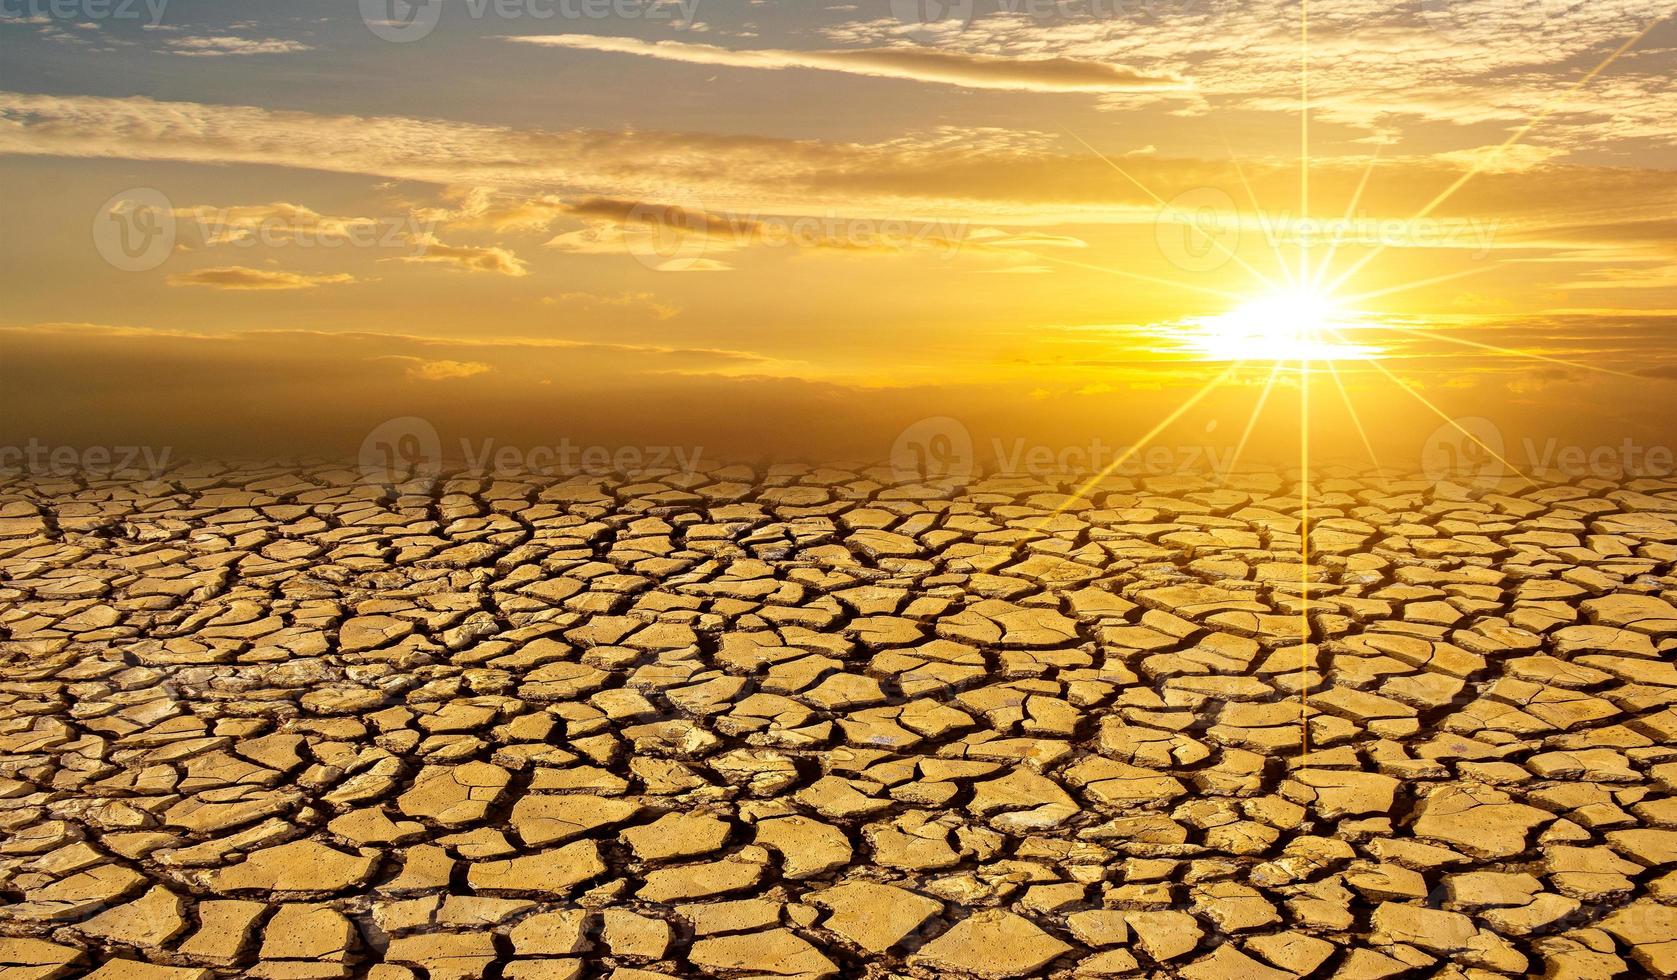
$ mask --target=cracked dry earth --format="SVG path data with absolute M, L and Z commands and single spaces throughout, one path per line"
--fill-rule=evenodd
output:
M 210 978 L 935 977 L 1612 977 L 1677 973 L 1677 481 L 1627 480 L 1448 498 L 1432 485 L 1322 473 L 1315 484 L 1310 646 L 1300 647 L 1297 491 L 1281 478 L 1110 480 L 1079 504 L 1054 484 L 993 477 L 958 488 L 890 487 L 886 469 L 782 466 L 602 479 L 456 479 L 399 493 L 360 485 L 350 470 L 199 466 L 152 480 L 13 478 L 0 487 L 0 980 L 86 975 L 111 980 Z M 1307 688 L 1311 753 L 1300 758 L 1300 688 Z

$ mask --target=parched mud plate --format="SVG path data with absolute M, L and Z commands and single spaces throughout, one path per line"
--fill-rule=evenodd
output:
M 1300 567 L 1298 490 L 1283 478 L 1111 480 L 1079 503 L 1060 485 L 996 478 L 959 488 L 889 487 L 889 470 L 839 467 L 721 468 L 686 476 L 450 481 L 388 494 L 341 468 L 197 467 L 154 481 L 11 478 L 0 506 L 0 978 L 398 978 L 1116 976 L 1207 978 L 1670 975 L 1677 970 L 1677 606 L 1677 483 L 1626 480 L 1448 498 L 1430 484 L 1322 472 L 1315 481 L 1311 568 Z M 1311 645 L 1301 646 L 1300 580 L 1311 579 Z

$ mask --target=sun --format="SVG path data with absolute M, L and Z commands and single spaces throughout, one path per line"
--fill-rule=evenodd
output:
M 1342 308 L 1331 296 L 1310 290 L 1287 289 L 1254 299 L 1224 313 L 1186 320 L 1191 332 L 1185 345 L 1208 361 L 1322 361 L 1374 359 L 1382 353 L 1380 348 L 1347 340 L 1345 335 L 1369 326 L 1365 318 Z

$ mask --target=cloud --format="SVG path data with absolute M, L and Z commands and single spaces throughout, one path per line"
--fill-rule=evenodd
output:
M 429 236 L 419 236 L 412 241 L 419 254 L 403 257 L 402 262 L 439 263 L 470 271 L 485 271 L 513 277 L 522 277 L 528 275 L 527 265 L 508 249 L 497 246 L 471 246 L 449 245 Z
M 583 227 L 558 234 L 544 242 L 545 247 L 576 255 L 629 255 L 659 272 L 727 272 L 733 267 L 722 261 L 705 255 L 731 253 L 744 247 L 760 227 L 757 221 L 741 216 L 718 214 L 695 207 L 597 197 L 590 197 L 567 205 L 566 214 L 583 221 Z
M 777 50 L 731 50 L 711 45 L 575 34 L 506 37 L 511 42 L 632 55 L 692 64 L 766 70 L 809 69 L 993 90 L 1094 93 L 1185 88 L 1182 78 L 1170 73 L 1146 74 L 1105 61 L 1060 57 L 1012 57 L 905 47 L 811 51 Z
M 171 54 L 196 57 L 213 57 L 284 54 L 313 50 L 310 45 L 297 41 L 273 39 L 252 39 L 233 36 L 193 36 L 167 39 L 165 49 Z
M 405 365 L 405 377 L 411 381 L 429 382 L 462 379 L 488 373 L 494 369 L 491 365 L 477 361 L 464 361 L 444 359 L 434 360 L 402 355 L 383 355 L 370 360 L 399 362 Z
M 685 205 L 595 197 L 574 203 L 567 212 L 583 221 L 585 227 L 556 235 L 545 243 L 546 247 L 577 254 L 629 254 L 659 271 L 701 272 L 728 271 L 732 266 L 706 255 L 732 252 L 752 247 L 779 247 L 832 250 L 855 254 L 897 254 L 920 248 L 952 254 L 965 242 L 966 222 L 945 220 L 885 220 L 829 215 L 715 212 Z M 1021 244 L 1063 245 L 1080 241 L 1060 236 L 1032 236 L 1019 239 Z M 996 229 L 988 229 L 994 239 L 1010 237 Z
M 763 215 L 834 214 L 1033 225 L 1153 224 L 1160 206 L 1136 184 L 1115 177 L 1109 165 L 1068 140 L 968 132 L 960 139 L 942 131 L 875 143 L 649 131 L 541 130 L 392 116 L 348 116 L 147 99 L 0 93 L 0 154 L 262 165 L 362 174 L 473 190 L 433 216 L 529 230 L 566 215 L 592 224 L 552 239 L 554 249 L 622 253 L 627 220 L 639 202 L 695 201 L 682 212 L 705 222 L 707 254 L 745 236 L 707 232 Z M 1479 175 L 1438 216 L 1489 215 L 1527 237 L 1546 225 L 1574 225 L 1616 213 L 1647 215 L 1677 210 L 1677 191 L 1667 171 L 1648 167 L 1582 167 L 1552 163 Z M 1368 216 L 1405 218 L 1462 175 L 1462 167 L 1423 156 L 1386 153 L 1361 203 Z M 1147 156 L 1124 160 L 1125 172 L 1165 200 L 1195 189 L 1223 189 L 1231 202 L 1247 199 L 1241 177 L 1227 160 Z M 1366 156 L 1326 156 L 1315 162 L 1312 182 L 1322 202 L 1350 201 L 1369 161 Z M 1244 171 L 1259 201 L 1288 201 L 1297 191 L 1293 160 L 1247 159 Z M 431 261 L 464 261 L 438 251 Z
M 974 230 L 965 237 L 968 242 L 993 248 L 1055 248 L 1088 249 L 1088 243 L 1077 237 L 1040 232 L 1011 233 L 1001 229 L 987 227 Z
M 329 247 L 344 244 L 374 246 L 391 244 L 392 234 L 419 233 L 427 224 L 418 217 L 390 218 L 349 217 L 324 215 L 305 206 L 286 202 L 275 203 L 226 207 L 198 206 L 174 209 L 173 216 L 193 223 L 200 229 L 205 246 L 257 243 L 266 244 L 296 243 Z
M 244 343 L 293 343 L 316 352 L 323 343 L 409 348 L 454 352 L 469 351 L 484 360 L 497 351 L 523 358 L 533 351 L 555 351 L 570 356 L 592 354 L 629 355 L 699 361 L 711 364 L 755 364 L 765 368 L 777 360 L 753 351 L 727 348 L 679 346 L 646 343 L 602 342 L 546 336 L 509 336 L 457 337 L 366 331 L 278 330 L 196 331 L 155 327 L 81 322 L 49 322 L 16 326 L 0 325 L 0 337 L 46 336 L 102 340 L 121 339 L 166 340 L 193 343 L 233 342 Z
M 570 291 L 543 298 L 543 303 L 548 305 L 565 304 L 647 310 L 661 320 L 672 318 L 680 314 L 681 308 L 661 301 L 654 294 L 647 292 L 626 292 L 602 295 L 583 291 Z
M 653 267 L 660 272 L 719 272 L 732 271 L 734 267 L 723 261 L 704 257 L 684 257 L 678 256 L 658 263 Z
M 354 276 L 346 273 L 319 275 L 310 275 L 278 270 L 265 270 L 239 266 L 228 266 L 202 269 L 168 275 L 166 281 L 169 286 L 199 286 L 238 291 L 310 289 L 322 285 L 350 283 L 356 281 Z
M 1600 145 L 1603 135 L 1638 138 L 1669 146 L 1677 139 L 1665 106 L 1673 64 L 1670 45 L 1655 33 L 1586 87 L 1574 88 L 1579 77 L 1672 8 L 1663 0 L 1622 0 L 1586 3 L 1567 0 L 1341 0 L 1311 8 L 1311 90 L 1317 120 L 1354 126 L 1381 142 L 1412 138 L 1421 123 L 1442 134 L 1432 145 L 1473 137 L 1472 124 L 1521 125 L 1541 114 L 1547 118 L 1531 140 L 1572 149 Z M 1100 95 L 1101 105 L 1119 112 L 1154 107 L 1185 115 L 1253 110 L 1290 121 L 1297 120 L 1300 58 L 1298 0 L 1202 1 L 1160 4 L 1110 4 L 1111 16 L 1038 17 L 1028 4 L 988 4 L 993 12 L 939 38 L 941 49 L 1016 58 L 1050 56 L 1127 65 L 1142 75 L 1191 70 L 1192 89 L 1123 91 Z M 871 17 L 833 26 L 823 33 L 835 43 L 858 45 L 900 44 L 906 27 L 893 17 Z
M 1434 154 L 1434 159 L 1441 162 L 1457 164 L 1465 169 L 1477 168 L 1481 172 L 1488 174 L 1518 172 L 1534 169 L 1565 156 L 1567 151 L 1560 148 L 1516 143 L 1512 145 L 1500 142 L 1496 144 Z
M 744 216 L 714 213 L 698 207 L 600 197 L 590 197 L 568 204 L 564 213 L 583 222 L 583 228 L 563 232 L 544 242 L 545 247 L 574 254 L 595 255 L 631 255 L 662 271 L 720 271 L 728 266 L 717 262 L 697 262 L 697 268 L 687 268 L 703 253 L 728 253 L 742 248 L 762 227 L 756 220 Z
M 455 227 L 488 228 L 498 232 L 544 230 L 570 210 L 570 205 L 558 195 L 541 195 L 533 197 L 511 197 L 488 187 L 449 188 L 443 195 L 454 207 L 416 209 L 413 215 L 416 219 L 434 223 L 447 223 Z
M 596 196 L 577 201 L 566 206 L 567 213 L 582 218 L 600 219 L 618 225 L 640 225 L 683 228 L 699 234 L 716 235 L 737 235 L 758 230 L 761 223 L 749 217 L 714 213 L 691 205 L 620 199 Z

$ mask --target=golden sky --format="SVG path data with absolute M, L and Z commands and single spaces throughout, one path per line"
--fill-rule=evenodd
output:
M 1133 440 L 1241 358 L 1244 365 L 1182 420 L 1177 445 L 1238 440 L 1285 349 L 1261 328 L 1236 344 L 1224 335 L 1274 294 L 1334 294 L 1336 323 L 1379 358 L 1336 363 L 1312 397 L 1318 445 L 1363 452 L 1342 386 L 1378 450 L 1407 465 L 1439 421 L 1405 386 L 1451 415 L 1490 418 L 1513 443 L 1669 443 L 1677 390 L 1677 28 L 1651 0 L 1378 0 L 1312 4 L 1306 25 L 1300 0 L 1115 0 L 775 3 L 758 0 L 452 0 L 385 19 L 348 0 L 9 0 L 0 19 L 0 402 L 3 442 L 146 443 L 225 453 L 350 453 L 383 418 L 422 415 L 448 434 L 514 440 L 703 445 L 712 452 L 884 457 L 899 431 L 926 416 L 954 416 L 984 441 Z M 1299 372 L 1279 372 L 1252 452 L 1292 452 Z

